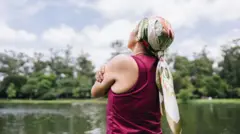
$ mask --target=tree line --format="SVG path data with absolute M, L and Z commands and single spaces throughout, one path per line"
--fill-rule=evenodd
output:
M 46 99 L 69 98 L 90 98 L 90 89 L 94 81 L 94 67 L 92 62 L 88 58 L 89 54 L 82 52 L 76 57 L 72 56 L 72 47 L 68 45 L 65 49 L 56 50 L 52 49 L 49 50 L 49 57 L 43 55 L 43 53 L 35 52 L 32 57 L 24 53 L 11 51 L 5 51 L 4 53 L 0 53 L 0 74 L 3 79 L 0 84 L 0 98 L 9 98 L 32 99 Z
M 175 55 L 173 59 L 174 62 L 173 67 L 174 72 L 173 74 L 175 90 L 180 98 L 185 101 L 192 98 L 203 98 L 207 97 L 216 98 L 240 98 L 240 44 L 239 46 L 240 39 L 236 39 L 228 44 L 222 46 L 222 60 L 219 62 L 217 67 L 213 67 L 214 61 L 207 56 L 207 52 L 206 48 L 203 48 L 202 52 L 194 55 L 194 60 L 190 60 L 186 57 Z
M 0 98 L 36 99 L 47 99 L 70 98 L 91 98 L 90 90 L 95 81 L 95 77 L 94 66 L 91 60 L 89 60 L 89 54 L 82 51 L 78 56 L 74 57 L 72 54 L 72 47 L 68 45 L 65 49 L 56 50 L 50 48 L 48 56 L 36 51 L 32 57 L 25 53 L 12 51 L 10 50 L 0 53 L 0 77 L 2 78 L 0 82 Z M 175 54 L 168 54 L 167 61 L 172 65 L 171 69 L 173 74 L 175 91 L 178 97 L 184 100 L 209 97 L 216 98 L 240 98 L 240 47 L 239 45 L 240 39 L 236 39 L 231 42 L 233 45 L 228 44 L 222 47 L 222 60 L 219 62 L 217 67 L 213 67 L 214 61 L 208 57 L 207 49 L 205 48 L 199 53 L 194 54 L 194 58 L 192 61 L 186 57 Z M 117 40 L 110 45 L 115 51 L 110 55 L 110 59 L 116 55 L 123 53 L 127 53 L 129 54 L 123 46 L 123 42 Z

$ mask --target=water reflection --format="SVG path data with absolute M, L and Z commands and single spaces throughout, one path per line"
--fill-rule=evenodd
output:
M 45 105 L 41 104 L 35 105 L 31 105 L 27 104 L 23 105 L 5 105 L 0 104 L 0 134 L 105 134 L 105 122 L 106 124 L 105 115 L 105 105 L 103 104 L 75 103 L 71 105 Z M 190 104 L 186 105 L 180 105 L 181 117 L 183 118 L 182 122 L 183 128 L 183 134 L 236 134 L 240 131 L 240 127 L 237 126 L 240 122 L 240 105 L 232 104 Z M 162 124 L 163 130 L 165 134 L 169 134 L 170 132 L 165 118 L 163 118 Z
M 83 134 L 84 132 L 88 134 L 98 134 L 105 133 L 105 122 L 104 118 L 105 114 L 105 106 L 103 105 L 82 104 L 80 105 L 73 105 L 75 106 L 67 105 L 56 105 L 50 108 L 49 105 L 23 105 L 16 107 L 13 105 L 7 105 L 3 108 L 0 109 L 0 134 Z

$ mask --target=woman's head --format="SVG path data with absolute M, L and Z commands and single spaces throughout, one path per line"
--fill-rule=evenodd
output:
M 157 56 L 157 53 L 161 51 L 162 52 L 166 50 L 171 44 L 172 43 L 174 38 L 174 34 L 170 24 L 169 25 L 168 21 L 161 17 L 148 17 L 150 18 L 145 18 L 140 21 L 139 23 L 131 33 L 129 38 L 128 47 L 129 49 L 133 50 L 133 48 L 140 44 L 149 51 L 153 54 Z

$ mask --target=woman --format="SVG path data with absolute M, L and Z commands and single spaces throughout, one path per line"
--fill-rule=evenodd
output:
M 115 57 L 100 69 L 96 75 L 96 81 L 92 88 L 91 92 L 93 97 L 101 97 L 108 94 L 107 114 L 107 134 L 162 134 L 161 123 L 160 125 L 161 117 L 161 111 L 165 108 L 167 117 L 170 127 L 174 134 L 180 133 L 178 109 L 174 92 L 172 86 L 172 78 L 163 56 L 164 52 L 172 42 L 174 38 L 173 32 L 169 23 L 164 19 L 160 17 L 149 17 L 142 20 L 131 33 L 128 44 L 128 48 L 132 51 L 133 55 L 129 56 L 125 55 L 119 55 Z M 164 106 L 160 103 L 164 102 Z

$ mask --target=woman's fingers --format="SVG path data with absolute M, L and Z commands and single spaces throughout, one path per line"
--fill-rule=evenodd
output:
M 95 77 L 96 81 L 101 82 L 103 81 L 104 77 L 105 70 L 105 66 L 102 66 L 98 72 L 97 70 Z
M 103 74 L 99 71 L 98 71 L 95 76 L 96 80 L 96 81 L 101 82 L 102 82 L 103 78 Z
M 103 76 L 101 72 L 99 72 L 98 75 L 99 78 L 98 78 L 101 83 L 103 79 Z
M 100 74 L 99 74 L 101 81 L 104 79 L 105 67 L 106 66 L 102 66 L 100 69 Z
M 99 73 L 99 71 L 97 71 L 95 77 L 96 81 L 100 82 Z

